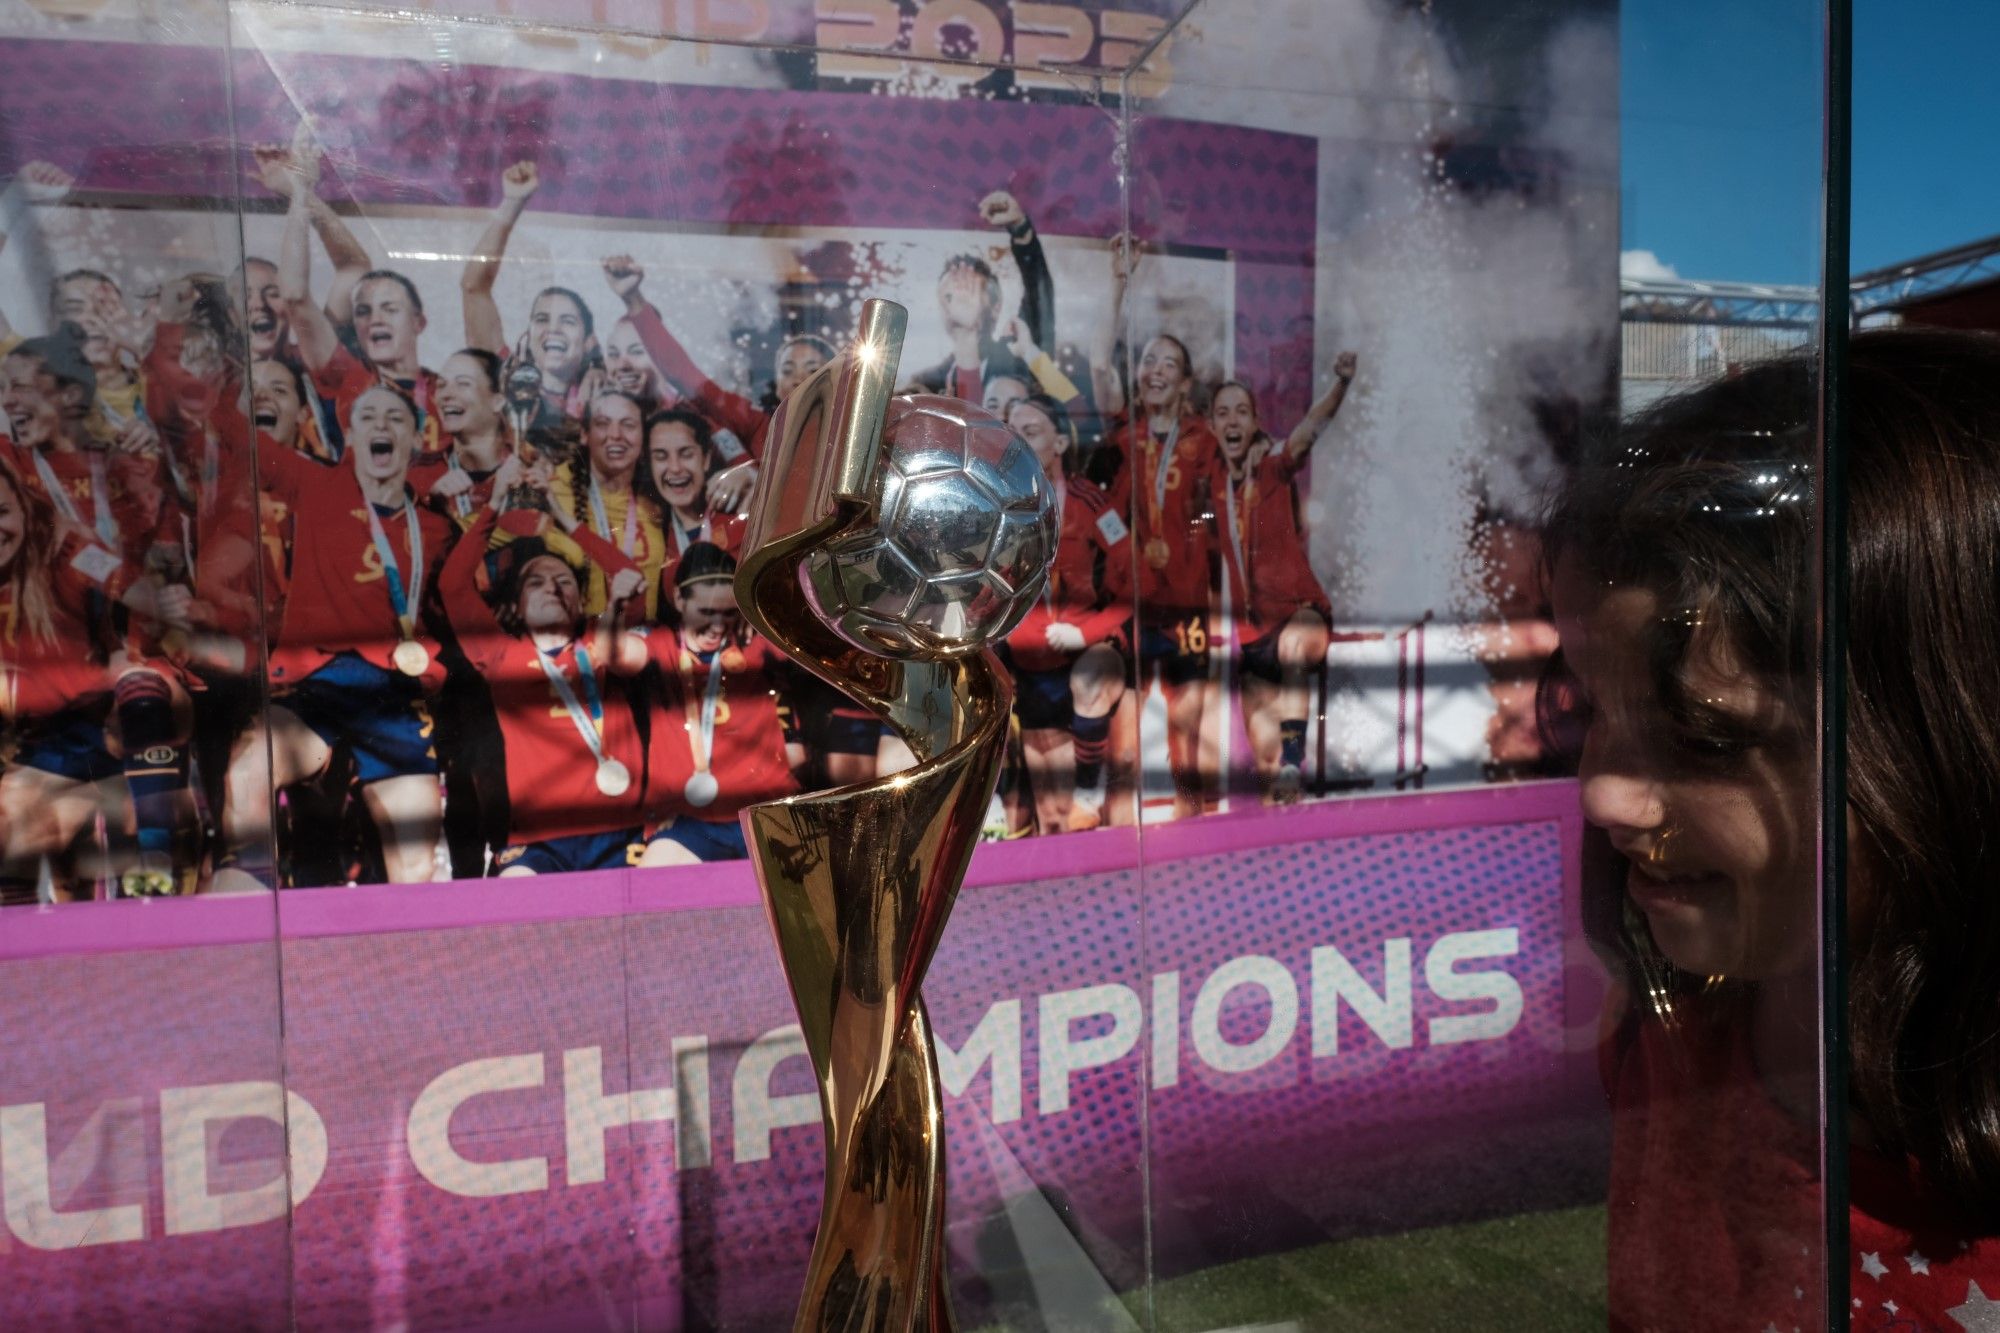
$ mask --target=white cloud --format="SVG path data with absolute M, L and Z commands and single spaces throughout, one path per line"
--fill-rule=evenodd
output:
M 1644 281 L 1663 281 L 1679 279 L 1680 275 L 1674 266 L 1663 261 L 1651 250 L 1623 250 L 1620 255 L 1620 278 Z

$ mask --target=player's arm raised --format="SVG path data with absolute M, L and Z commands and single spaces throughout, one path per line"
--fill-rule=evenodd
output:
M 1301 460 L 1311 450 L 1319 435 L 1338 413 L 1356 373 L 1358 358 L 1353 351 L 1343 351 L 1334 359 L 1335 381 L 1325 394 L 1312 404 L 1306 415 L 1291 433 L 1286 442 L 1287 455 L 1294 462 Z
M 302 125 L 294 150 L 285 157 L 284 176 L 290 198 L 279 250 L 279 289 L 300 354 L 308 371 L 321 371 L 333 360 L 341 345 L 334 324 L 311 295 L 309 235 L 319 173 L 318 155 Z M 308 145 L 302 153 L 296 145 Z
M 502 174 L 502 198 L 468 257 L 461 279 L 465 332 L 468 345 L 483 348 L 504 356 L 509 352 L 503 322 L 492 292 L 514 227 L 540 184 L 537 166 L 529 160 L 510 165 Z
M 1114 364 L 1117 337 L 1122 327 L 1130 276 L 1138 261 L 1137 241 L 1127 233 L 1113 238 L 1110 258 L 1112 275 L 1110 309 L 1108 315 L 1100 324 L 1093 341 L 1091 356 L 1091 370 L 1094 394 L 1100 415 L 1109 419 L 1123 411 L 1125 404 L 1124 382 L 1120 367 Z
M 45 161 L 36 160 L 25 163 L 0 195 L 0 249 L 4 249 L 10 235 L 26 219 L 34 206 L 53 206 L 64 201 L 75 186 L 75 178 L 68 172 Z M 15 329 L 0 310 L 0 337 L 11 337 Z

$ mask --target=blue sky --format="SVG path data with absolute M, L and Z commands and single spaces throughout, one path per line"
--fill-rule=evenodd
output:
M 1822 77 L 1820 0 L 1624 0 L 1622 17 L 1623 249 L 1649 251 L 1684 278 L 1809 283 L 1817 278 Z M 1992 144 L 2000 123 L 2000 88 L 1991 75 L 1995 52 L 2000 50 L 2000 5 L 1985 0 L 1855 0 L 1853 266 L 1856 272 L 2000 232 L 2000 172 L 1994 171 Z

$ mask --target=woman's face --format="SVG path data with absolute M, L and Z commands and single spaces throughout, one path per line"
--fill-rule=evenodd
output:
M 61 433 L 63 415 L 54 379 L 34 356 L 9 354 L 0 365 L 0 406 L 7 414 L 15 442 L 22 447 L 33 448 L 48 447 Z
M 0 480 L 0 575 L 12 572 L 26 537 L 27 516 L 17 491 L 10 481 Z
M 497 428 L 507 400 L 489 381 L 485 367 L 477 358 L 456 352 L 440 368 L 435 400 L 441 425 L 452 436 L 477 436 Z
M 269 433 L 277 442 L 288 447 L 296 443 L 303 408 L 293 371 L 275 360 L 254 361 L 251 368 L 252 408 L 253 418 L 258 428 Z
M 399 484 L 403 482 L 418 442 L 416 421 L 408 403 L 386 388 L 366 390 L 352 406 L 346 437 L 358 474 L 363 480 L 384 484 Z
M 681 421 L 665 421 L 654 427 L 648 446 L 648 463 L 655 486 L 671 506 L 682 511 L 700 509 L 704 500 L 707 476 L 707 461 L 705 452 L 691 429 Z
M 1179 409 L 1185 392 L 1188 369 L 1177 344 L 1164 338 L 1155 338 L 1144 347 L 1137 369 L 1141 403 L 1148 410 L 1157 413 Z
M 655 368 L 630 318 L 621 318 L 616 322 L 604 347 L 605 368 L 611 383 L 616 387 L 635 396 L 651 396 L 654 386 Z
M 1025 382 L 1011 375 L 997 375 L 986 383 L 983 404 L 986 411 L 1004 419 L 1014 404 L 1027 397 L 1031 390 Z
M 599 476 L 607 479 L 628 478 L 638 462 L 643 424 L 639 408 L 628 399 L 614 394 L 603 394 L 592 403 L 586 435 L 586 446 L 592 466 Z
M 1014 405 L 1007 417 L 1007 423 L 1030 447 L 1046 476 L 1054 480 L 1059 477 L 1061 456 L 1069 442 L 1047 414 L 1034 404 L 1022 402 Z
M 735 597 L 733 583 L 726 579 L 707 579 L 673 591 L 672 601 L 681 619 L 683 642 L 693 651 L 703 653 L 717 651 L 735 641 L 740 625 L 740 613 Z
M 1246 456 L 1258 433 L 1259 427 L 1255 406 L 1250 394 L 1240 386 L 1231 384 L 1217 391 L 1211 404 L 1210 413 L 1211 426 L 1219 441 L 1224 458 L 1233 465 Z
M 572 630 L 581 614 L 581 594 L 575 572 L 564 560 L 551 554 L 532 558 L 522 570 L 517 595 L 517 609 L 523 624 L 529 632 L 558 632 Z
M 565 385 L 576 378 L 591 345 L 584 313 L 566 293 L 544 291 L 533 303 L 529 317 L 528 336 L 531 358 L 547 377 Z
M 785 344 L 780 348 L 776 366 L 775 387 L 777 397 L 782 401 L 809 377 L 824 366 L 826 357 L 816 344 L 804 341 L 793 341 Z
M 1655 689 L 1649 650 L 1664 611 L 1659 596 L 1644 588 L 1609 585 L 1566 561 L 1556 571 L 1553 606 L 1564 659 L 1575 678 L 1583 740 L 1579 777 L 1583 813 L 1627 860 L 1625 892 L 1647 919 L 1653 940 L 1672 965 L 1690 974 L 1754 980 L 1801 974 L 1816 965 L 1816 768 L 1807 723 L 1778 693 L 1743 669 L 1731 645 L 1697 642 L 1680 667 L 1683 689 L 1699 714 L 1694 723 L 1670 715 Z

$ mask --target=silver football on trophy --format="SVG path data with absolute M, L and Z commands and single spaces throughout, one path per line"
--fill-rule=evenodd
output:
M 934 395 L 901 395 L 889 401 L 873 497 L 873 522 L 812 553 L 804 568 L 807 595 L 824 622 L 849 643 L 873 653 L 902 658 L 961 656 L 1000 639 L 1016 625 L 1043 590 L 1059 536 L 1056 497 L 1030 447 L 998 418 L 962 400 Z

